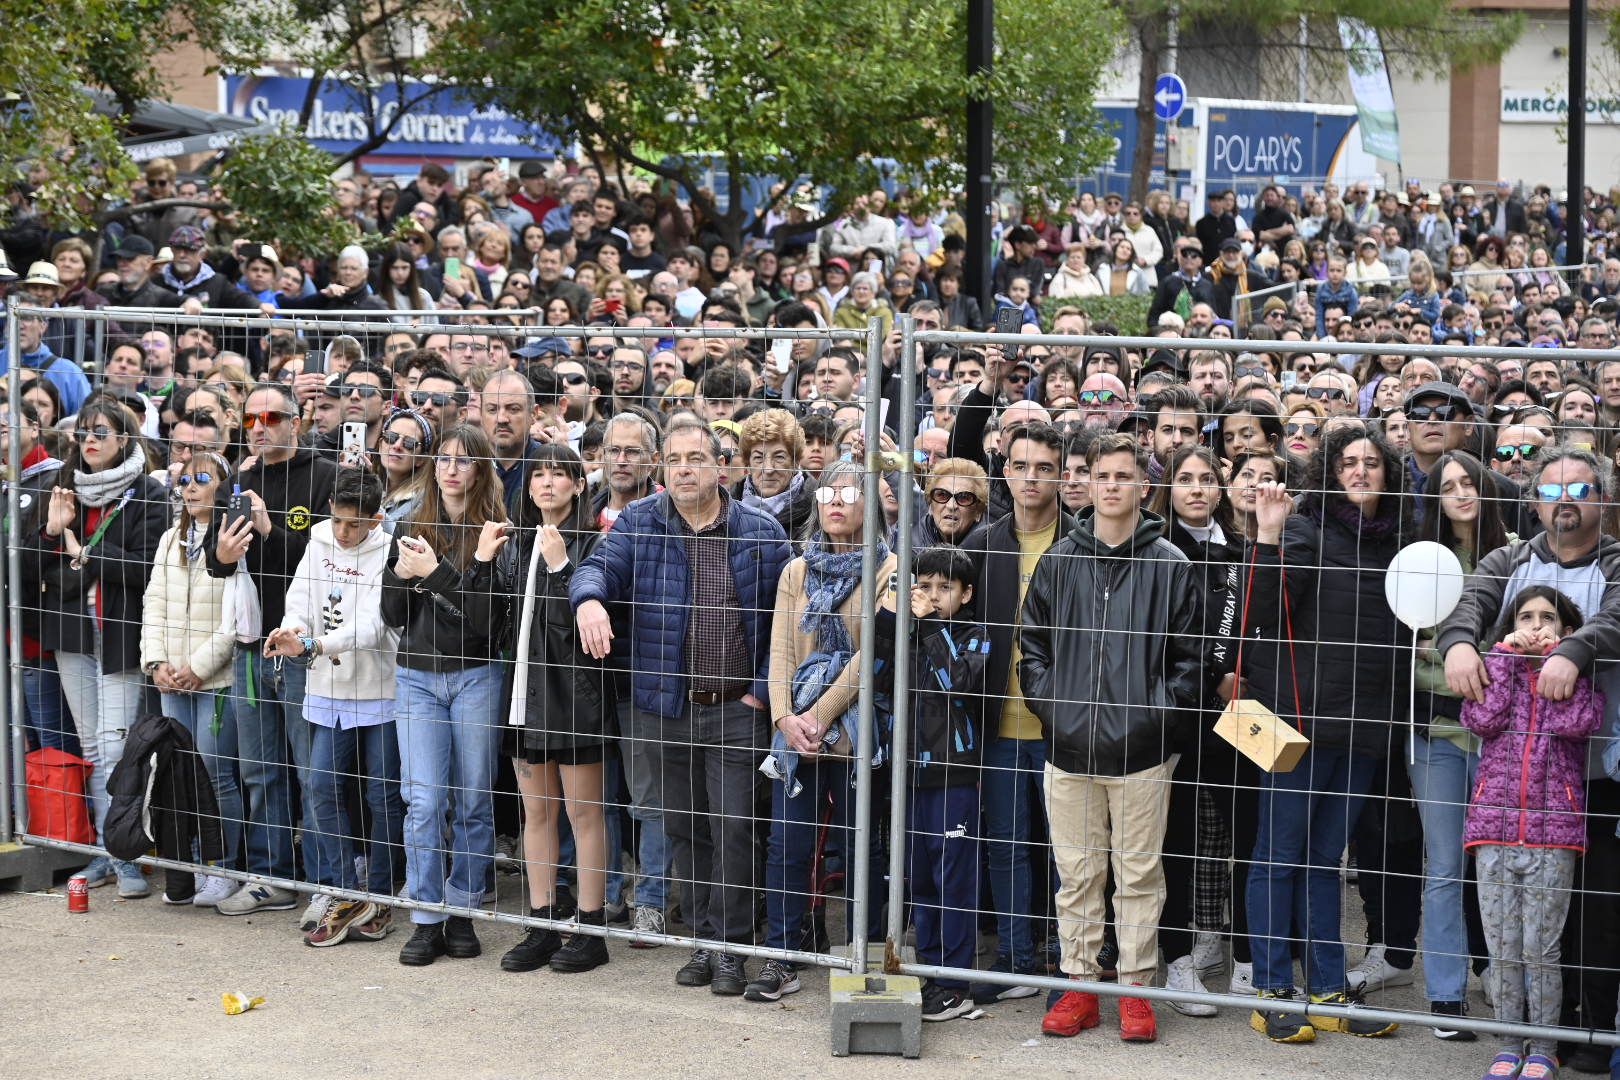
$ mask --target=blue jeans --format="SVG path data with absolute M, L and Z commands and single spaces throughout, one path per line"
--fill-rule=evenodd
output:
M 977 936 L 976 913 L 979 890 L 979 861 L 978 842 L 973 825 L 979 813 L 979 791 L 970 786 L 914 787 L 908 804 L 907 867 L 916 931 L 918 963 L 972 969 Z M 941 987 L 966 992 L 969 984 L 959 979 L 937 979 Z
M 853 863 L 856 791 L 852 783 L 854 763 L 851 759 L 801 757 L 796 776 L 803 788 L 790 798 L 785 782 L 771 780 L 771 818 L 766 861 L 767 948 L 800 949 L 805 915 L 810 908 L 811 882 L 818 832 L 830 799 L 829 841 L 845 854 L 844 897 L 850 901 L 856 875 Z M 881 937 L 881 913 L 885 905 L 885 878 L 879 845 L 874 840 L 869 849 L 868 928 Z M 883 805 L 883 800 L 873 798 L 874 807 Z
M 304 800 L 309 816 L 303 833 L 308 875 L 315 884 L 351 889 L 359 887 L 355 869 L 355 835 L 344 798 L 345 781 L 360 762 L 364 796 L 370 811 L 366 889 L 377 894 L 395 894 L 395 865 L 402 858 L 405 810 L 400 794 L 400 749 L 393 723 L 347 728 L 313 725 L 309 777 Z
M 500 723 L 502 672 L 499 665 L 491 664 L 454 671 L 433 672 L 402 668 L 397 673 L 395 726 L 399 744 L 401 791 L 406 807 L 404 834 L 407 887 L 413 900 L 475 909 L 481 906 L 494 856 L 493 784 Z M 428 924 L 444 921 L 446 914 L 412 910 L 413 923 Z M 445 870 L 444 824 L 448 814 L 451 826 L 448 880 Z
M 1456 1002 L 1465 1000 L 1470 961 L 1464 899 L 1466 856 L 1462 843 L 1465 814 L 1479 761 L 1478 753 L 1467 753 L 1448 739 L 1428 739 L 1419 733 L 1414 739 L 1415 759 L 1409 766 L 1411 784 L 1421 821 L 1426 860 L 1422 909 L 1422 939 L 1426 996 L 1432 1002 Z
M 24 725 L 27 749 L 46 748 L 60 749 L 77 756 L 82 756 L 82 749 L 64 701 L 61 682 L 55 658 L 47 656 L 24 664 L 22 678 L 25 709 Z
M 639 824 L 638 862 L 639 874 L 635 890 L 635 904 L 661 910 L 667 907 L 668 891 L 667 875 L 670 859 L 670 849 L 663 822 L 664 793 L 660 750 L 661 722 L 657 717 L 634 709 L 630 695 L 626 693 L 619 700 L 617 709 L 624 773 L 628 791 L 630 817 Z
M 1041 739 L 1019 740 L 997 736 L 986 749 L 982 786 L 983 817 L 991 890 L 997 918 L 997 961 L 1015 972 L 1031 972 L 1035 967 L 1031 910 L 1032 868 L 1029 844 L 1033 814 L 1043 812 L 1041 785 L 1045 762 L 1044 743 Z M 1050 848 L 1044 848 L 1043 868 L 1051 862 Z
M 1377 758 L 1336 748 L 1311 747 L 1291 772 L 1261 774 L 1259 798 L 1259 823 L 1246 892 L 1254 966 L 1254 986 L 1259 990 L 1279 990 L 1293 986 L 1292 927 L 1303 927 L 1308 991 L 1319 994 L 1343 991 L 1346 985 L 1345 953 L 1340 924 L 1339 863 L 1379 763 Z
M 300 813 L 294 806 L 289 767 L 296 769 L 300 785 L 307 789 L 311 726 L 301 715 L 307 669 L 294 664 L 264 659 L 258 642 L 238 646 L 233 662 L 233 694 L 241 759 L 240 774 L 245 801 L 244 860 L 247 872 L 286 879 L 294 877 L 293 829 Z
M 239 746 L 236 720 L 227 700 L 220 716 L 218 733 L 214 732 L 216 704 L 228 696 L 228 690 L 222 689 L 182 693 L 161 693 L 161 702 L 164 715 L 177 720 L 186 728 L 210 777 L 218 806 L 225 853 L 223 866 L 235 868 L 241 845 L 240 840 L 243 825 L 243 801 L 238 770 Z

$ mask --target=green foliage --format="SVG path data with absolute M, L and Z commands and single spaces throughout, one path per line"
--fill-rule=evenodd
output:
M 1147 336 L 1147 315 L 1152 299 L 1151 295 L 1127 295 L 1088 297 L 1083 299 L 1043 297 L 1036 301 L 1043 332 L 1050 332 L 1053 315 L 1060 308 L 1068 306 L 1076 307 L 1087 315 L 1093 324 L 1100 321 L 1111 322 L 1121 336 Z
M 998 6 L 998 57 L 993 77 L 983 86 L 966 75 L 964 10 L 960 4 L 894 3 L 890 0 L 714 0 L 692 5 L 636 0 L 465 0 L 466 17 L 441 35 L 434 63 L 478 96 L 589 147 L 675 183 L 707 210 L 698 157 L 712 155 L 735 177 L 746 175 L 804 176 L 829 195 L 833 206 L 877 182 L 882 158 L 911 186 L 943 193 L 963 184 L 964 108 L 969 97 L 988 89 L 997 110 L 998 157 L 1037 185 L 1085 172 L 1107 148 L 1091 106 L 1099 74 L 1112 54 L 1118 20 L 1102 0 L 1004 0 Z M 734 199 L 728 225 L 739 228 L 742 212 Z
M 329 154 L 310 145 L 300 132 L 286 124 L 277 133 L 239 140 L 221 170 L 219 186 L 236 209 L 244 235 L 273 239 L 285 260 L 293 253 L 334 252 L 346 244 L 360 242 L 360 233 L 355 226 L 338 218 L 333 211 L 331 184 L 328 175 L 332 163 Z

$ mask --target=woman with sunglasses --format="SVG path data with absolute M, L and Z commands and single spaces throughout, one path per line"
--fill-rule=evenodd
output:
M 209 575 L 203 542 L 217 508 L 215 498 L 232 473 L 224 458 L 210 451 L 195 452 L 174 481 L 180 500 L 179 521 L 160 538 L 151 578 L 144 592 L 141 643 L 141 665 L 160 691 L 163 713 L 185 725 L 209 773 L 220 812 L 226 867 L 236 868 L 244 810 L 238 768 L 238 742 L 235 712 L 229 701 L 235 643 L 233 634 L 221 631 L 226 580 Z M 214 875 L 202 875 L 199 889 L 190 874 L 178 875 L 169 871 L 164 901 L 212 908 L 239 889 L 236 880 Z
M 55 654 L 63 690 L 86 759 L 91 763 L 90 801 L 96 834 L 101 835 L 108 809 L 107 780 L 122 756 L 125 734 L 138 717 L 143 684 L 140 653 L 145 590 L 159 543 L 169 522 L 169 499 L 162 483 L 148 474 L 139 423 L 128 409 L 111 398 L 92 396 L 77 414 L 70 447 L 47 498 L 39 499 L 32 521 L 23 529 L 23 585 L 42 612 L 40 645 Z M 93 888 L 116 879 L 121 898 L 145 897 L 150 892 L 137 865 L 99 855 L 82 872 Z
M 987 474 L 981 466 L 964 458 L 945 458 L 936 462 L 926 475 L 926 514 L 917 515 L 912 534 L 914 551 L 946 543 L 960 548 L 970 536 L 980 530 L 988 503 L 989 487 Z
M 1426 857 L 1422 907 L 1422 940 L 1426 995 L 1436 1016 L 1465 1016 L 1470 956 L 1485 955 L 1482 937 L 1471 944 L 1464 913 L 1465 854 L 1462 842 L 1464 816 L 1479 763 L 1479 739 L 1460 726 L 1461 697 L 1447 687 L 1443 659 L 1434 647 L 1435 628 L 1420 632 L 1415 675 L 1418 697 L 1410 738 L 1408 771 L 1421 822 Z M 1503 496 L 1492 474 L 1468 453 L 1448 450 L 1430 468 L 1421 501 L 1423 509 L 1419 538 L 1441 544 L 1456 554 L 1465 574 L 1472 574 L 1480 557 L 1517 539 L 1505 526 L 1500 503 Z M 1474 1034 L 1440 1026 L 1434 1031 L 1442 1040 L 1473 1041 Z
M 385 420 L 380 436 L 378 463 L 386 491 L 382 506 L 385 528 L 392 534 L 398 522 L 410 517 L 421 500 L 424 489 L 433 479 L 433 425 L 420 413 L 406 409 L 396 409 Z
M 1302 464 L 1316 452 L 1321 442 L 1321 431 L 1326 419 L 1326 412 L 1320 404 L 1311 400 L 1297 402 L 1289 408 L 1283 424 L 1283 451 Z
M 585 926 L 604 927 L 609 834 L 604 816 L 606 755 L 615 732 L 616 698 L 613 676 L 580 648 L 568 589 L 574 571 L 594 549 L 603 534 L 593 526 L 584 463 L 566 444 L 537 446 L 528 465 L 516 516 L 516 542 L 507 544 L 498 557 L 497 578 L 512 594 L 524 597 L 510 643 L 517 662 L 505 692 L 507 721 L 501 752 L 512 761 L 523 806 L 523 855 L 530 916 L 557 920 L 557 871 L 561 863 L 559 817 L 564 808 L 573 837 L 578 889 L 578 922 Z M 549 964 L 554 971 L 574 973 L 595 969 L 610 960 L 603 937 L 572 933 L 565 942 L 555 929 L 535 927 L 500 959 L 503 970 L 523 973 Z
M 379 280 L 376 294 L 390 311 L 428 311 L 434 308 L 433 300 L 419 279 L 414 254 L 408 246 L 396 243 L 388 249 L 382 258 L 378 276 Z M 407 325 L 414 321 L 411 316 L 395 315 L 390 320 L 396 324 Z
M 861 546 L 865 513 L 880 511 L 865 504 L 863 468 L 854 462 L 838 461 L 825 468 L 816 487 L 817 527 L 803 553 L 785 566 L 777 590 L 769 669 L 770 707 L 775 729 L 771 759 L 771 821 L 766 860 L 766 947 L 781 949 L 798 948 L 808 911 L 812 868 L 825 805 L 832 801 L 831 829 L 844 836 L 853 825 L 854 708 L 859 689 L 858 658 L 862 632 L 869 631 L 859 614 L 862 567 L 868 556 L 877 564 L 877 580 L 886 582 L 895 571 L 896 561 L 882 538 L 869 554 Z M 748 985 L 745 996 L 752 1001 L 773 1001 L 800 988 L 794 964 L 771 959 Z M 882 910 L 879 844 L 874 844 L 868 881 L 872 911 Z M 844 896 L 850 898 L 856 874 L 848 867 Z
M 1226 874 L 1227 852 L 1201 850 L 1200 837 L 1210 826 L 1241 841 L 1255 834 L 1257 770 L 1213 733 L 1215 718 L 1237 691 L 1232 672 L 1242 591 L 1240 581 L 1246 542 L 1238 527 L 1222 477 L 1220 460 L 1210 448 L 1189 445 L 1174 452 L 1165 471 L 1165 483 L 1156 489 L 1150 510 L 1165 520 L 1165 537 L 1193 564 L 1203 613 L 1202 637 L 1211 666 L 1204 683 L 1221 686 L 1203 702 L 1198 738 L 1185 747 L 1174 773 L 1164 863 L 1167 897 L 1159 940 L 1168 969 L 1168 988 L 1204 991 L 1194 954 L 1195 936 L 1190 927 L 1217 933 L 1225 929 L 1230 904 L 1235 990 L 1253 982 L 1244 897 L 1248 865 L 1239 861 L 1235 883 Z M 1185 1016 L 1214 1016 L 1214 1006 L 1174 1004 Z
M 497 593 L 493 563 L 510 534 L 492 446 L 480 427 L 459 424 L 445 432 L 434 459 L 434 475 L 413 512 L 398 525 L 384 574 L 383 619 L 400 630 L 395 724 L 400 746 L 402 794 L 406 803 L 405 844 L 407 886 L 412 899 L 474 910 L 481 906 L 494 853 L 493 780 L 500 719 L 502 678 L 501 649 L 505 639 L 508 598 Z M 479 955 L 482 949 L 468 917 L 413 910 L 414 932 L 399 956 L 402 964 L 423 967 L 443 954 L 462 959 Z M 447 816 L 452 844 L 444 842 Z

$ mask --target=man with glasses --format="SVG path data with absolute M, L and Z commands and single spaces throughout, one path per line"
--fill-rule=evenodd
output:
M 639 342 L 632 340 L 620 340 L 612 350 L 607 365 L 613 379 L 612 412 L 617 413 L 633 405 L 645 405 L 647 376 L 649 363 L 647 354 Z
M 249 571 L 262 614 L 261 627 L 279 627 L 293 576 L 307 546 L 309 529 L 328 508 L 337 467 L 329 460 L 298 441 L 298 410 L 290 389 L 277 383 L 261 383 L 248 396 L 244 408 L 247 450 L 254 462 L 234 479 L 252 510 L 248 518 L 231 518 L 228 528 L 223 507 L 213 515 L 204 543 L 209 574 L 220 579 L 233 576 L 241 563 Z M 238 644 L 233 667 L 231 702 L 235 708 L 240 746 L 240 775 L 245 797 L 244 868 L 253 874 L 291 879 L 295 872 L 292 838 L 296 819 L 288 763 L 298 770 L 301 786 L 306 792 L 311 734 L 301 710 L 307 668 L 265 659 L 262 639 Z M 273 885 L 250 884 L 216 907 L 222 915 L 241 915 L 294 908 L 299 894 Z M 315 820 L 305 809 L 304 821 Z
M 346 459 L 343 448 L 343 426 L 352 423 L 365 424 L 364 449 L 368 454 L 377 450 L 385 418 L 392 405 L 393 376 L 389 369 L 374 361 L 362 359 L 353 364 L 334 387 L 341 411 L 341 423 L 313 443 L 318 452 L 329 455 L 339 464 L 357 464 Z
M 1494 449 L 1490 464 L 1493 471 L 1513 481 L 1522 488 L 1528 485 L 1539 462 L 1539 457 L 1551 443 L 1550 433 L 1535 425 L 1509 423 L 1503 425 L 1497 430 Z
M 1442 454 L 1471 446 L 1475 417 L 1471 399 L 1463 389 L 1450 383 L 1435 381 L 1425 383 L 1408 393 L 1404 399 L 1403 410 L 1407 420 L 1410 451 L 1406 461 L 1409 474 L 1408 489 L 1414 496 L 1424 493 L 1429 474 Z M 1413 503 L 1420 513 L 1424 502 L 1419 500 Z
M 1580 676 L 1587 674 L 1606 696 L 1605 731 L 1613 723 L 1620 700 L 1620 664 L 1620 630 L 1620 541 L 1604 534 L 1602 519 L 1613 492 L 1610 463 L 1589 452 L 1562 446 L 1548 451 L 1538 460 L 1529 492 L 1542 533 L 1529 540 L 1517 540 L 1483 556 L 1467 580 L 1458 605 L 1440 627 L 1434 647 L 1444 659 L 1446 681 L 1452 692 L 1476 702 L 1484 701 L 1489 679 L 1479 649 L 1524 587 L 1550 586 L 1569 598 L 1585 618 L 1582 627 L 1560 640 L 1541 663 L 1534 692 L 1546 701 L 1568 701 Z M 1566 1008 L 1579 1003 L 1570 1021 L 1605 1031 L 1612 1029 L 1620 960 L 1620 940 L 1614 933 L 1620 889 L 1620 844 L 1610 823 L 1620 811 L 1620 785 L 1594 769 L 1586 781 L 1584 814 L 1595 823 L 1588 831 L 1586 856 L 1579 861 L 1563 951 Z M 1612 772 L 1615 751 L 1604 755 Z
M 178 226 L 194 224 L 198 220 L 199 210 L 193 207 L 170 207 L 158 210 L 142 209 L 142 205 L 178 197 L 178 170 L 173 160 L 167 157 L 158 157 L 147 161 L 144 170 L 145 190 L 132 200 L 136 210 L 129 218 L 127 236 L 138 236 L 157 249 Z
M 1197 241 L 1181 240 L 1175 246 L 1176 269 L 1158 282 L 1148 314 L 1147 322 L 1149 326 L 1157 325 L 1159 316 L 1168 311 L 1174 311 L 1186 321 L 1190 316 L 1193 304 L 1204 303 L 1214 307 L 1216 298 L 1214 286 L 1203 273 L 1204 259 L 1203 252 Z
M 226 441 L 218 419 L 210 412 L 194 411 L 183 414 L 170 429 L 168 445 L 168 464 L 166 468 L 153 471 L 169 488 L 195 453 L 209 453 L 224 454 Z
M 1120 377 L 1107 372 L 1099 371 L 1086 377 L 1077 393 L 1084 426 L 1095 428 L 1113 428 L 1132 407 L 1128 392 Z
M 1342 369 L 1335 366 L 1325 370 L 1318 370 L 1311 378 L 1306 389 L 1307 396 L 1321 405 L 1330 418 L 1335 416 L 1356 415 L 1358 409 L 1357 396 L 1357 386 L 1354 379 Z
M 37 315 L 20 315 L 16 317 L 21 365 L 41 374 L 57 387 L 62 401 L 62 412 L 64 416 L 74 415 L 91 392 L 90 383 L 78 365 L 65 358 L 56 356 L 44 341 L 47 319 Z M 13 359 L 9 352 L 9 342 L 0 341 L 0 377 L 9 372 Z
M 575 357 L 558 361 L 554 369 L 559 385 L 563 419 L 568 423 L 570 442 L 576 445 L 585 428 L 602 417 L 598 404 L 600 391 L 593 376 L 594 361 L 589 365 Z
M 462 421 L 462 410 L 470 399 L 465 384 L 445 367 L 436 364 L 423 369 L 414 388 L 405 394 L 405 401 L 411 409 L 424 417 L 438 431 L 443 431 Z
M 490 340 L 487 336 L 467 333 L 462 333 L 451 337 L 447 347 L 449 367 L 458 377 L 465 379 L 473 366 L 487 366 L 490 361 Z

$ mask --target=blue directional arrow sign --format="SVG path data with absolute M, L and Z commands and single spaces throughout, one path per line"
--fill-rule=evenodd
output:
M 1156 81 L 1154 91 L 1154 112 L 1158 120 L 1168 123 L 1174 121 L 1183 110 L 1187 97 L 1187 89 L 1183 80 L 1173 72 L 1160 75 Z

